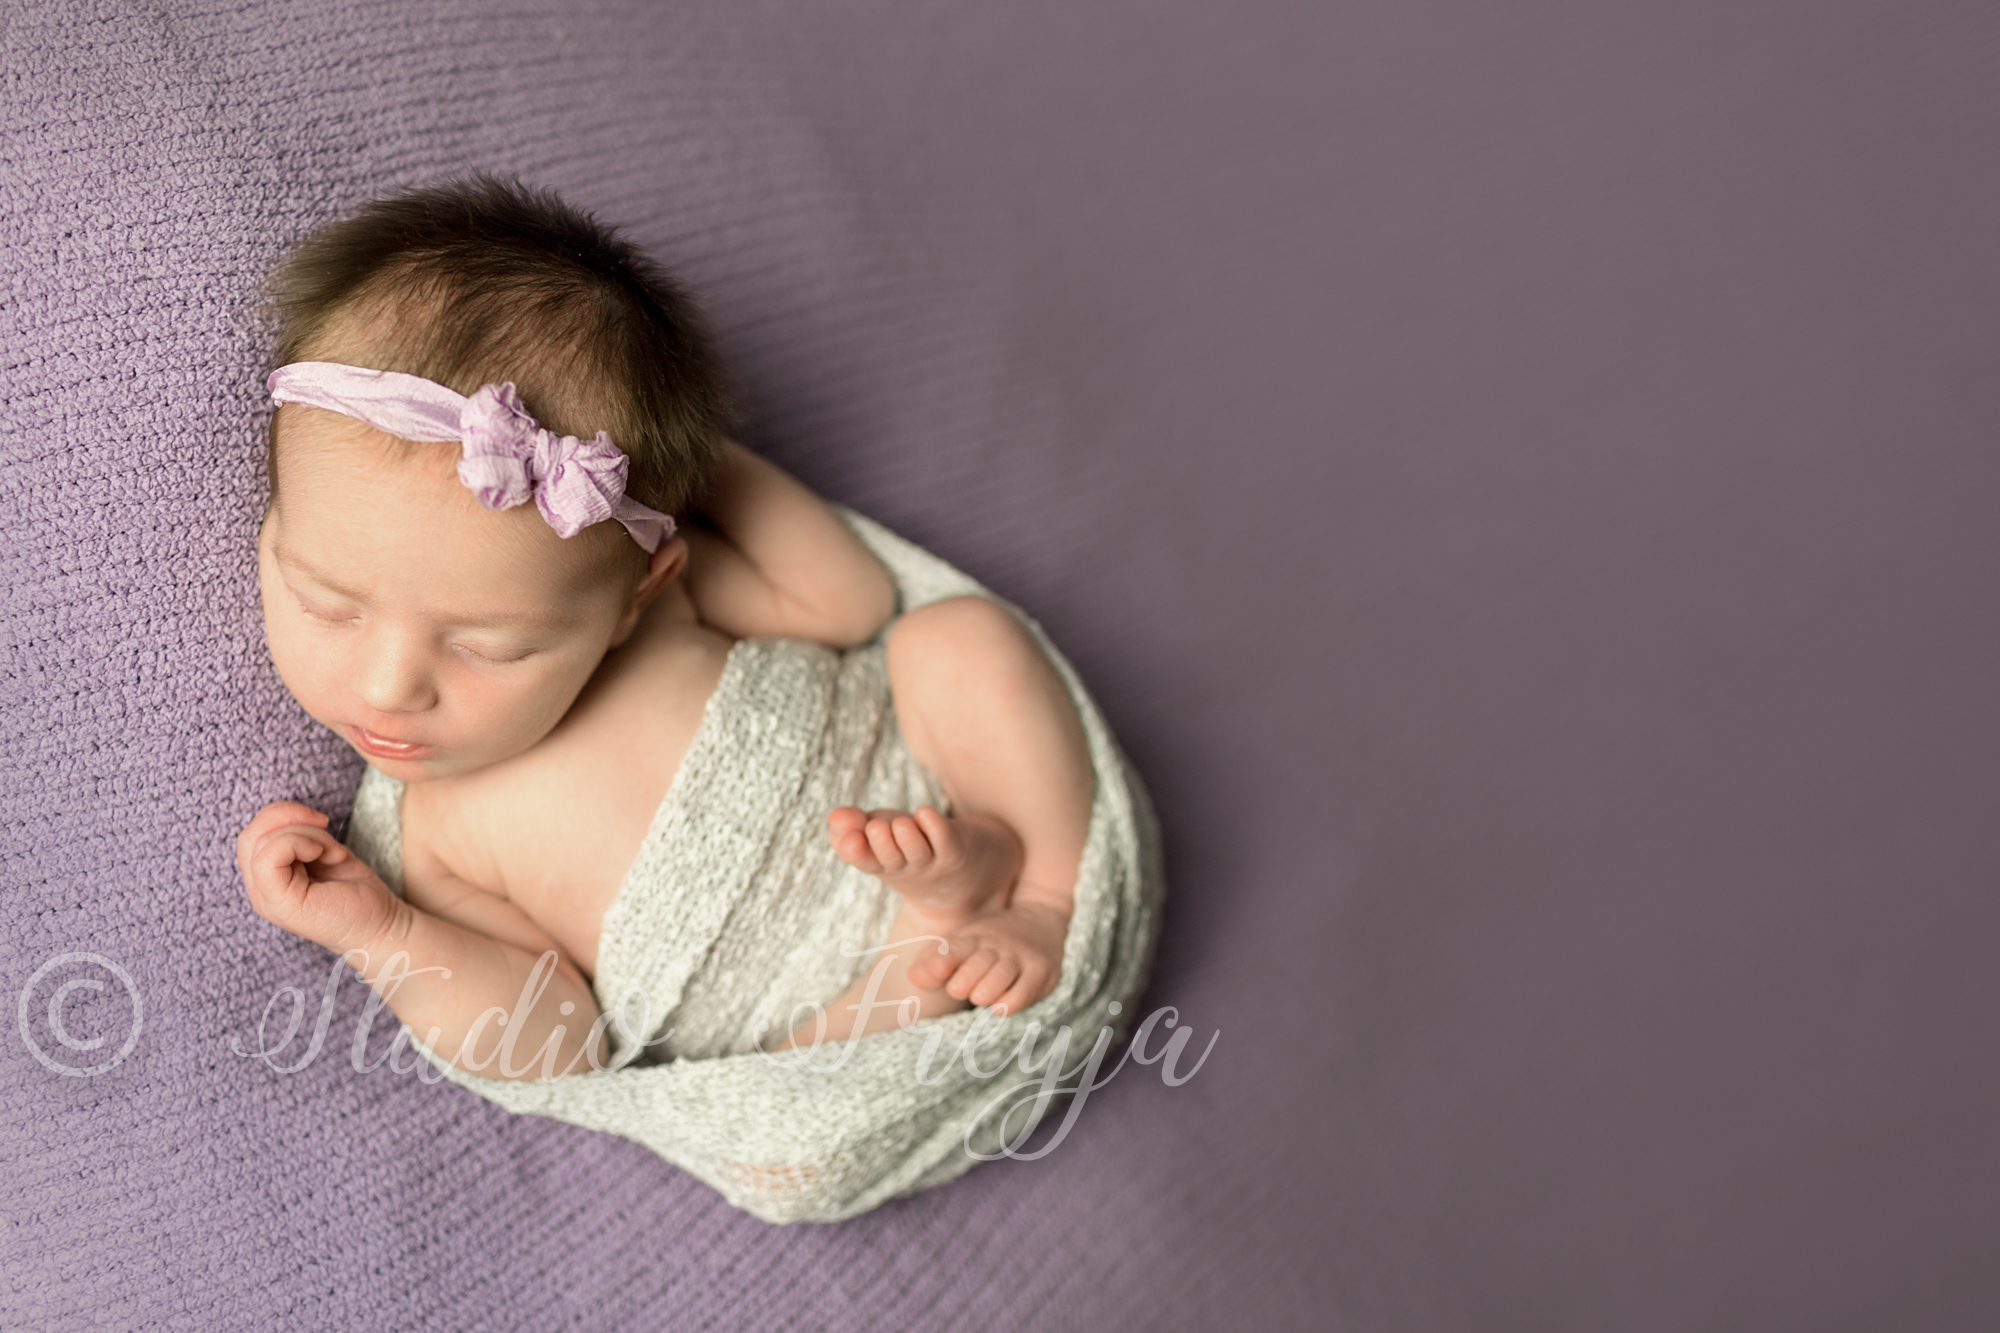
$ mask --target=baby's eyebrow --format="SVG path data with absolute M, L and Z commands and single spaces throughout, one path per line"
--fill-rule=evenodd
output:
M 503 628 L 543 631 L 566 628 L 573 623 L 573 618 L 565 614 L 540 614 L 533 612 L 522 612 L 471 616 L 452 616 L 448 622 L 455 627 L 484 629 Z M 363 594 L 328 574 L 284 551 L 282 546 L 274 544 L 273 555 L 278 564 L 293 573 L 301 575 L 329 593 L 358 602 L 367 600 Z
M 282 545 L 274 543 L 272 554 L 276 562 L 290 572 L 300 574 L 323 589 L 336 595 L 358 601 L 363 599 L 361 592 L 339 582 L 336 578 L 286 552 Z
M 549 630 L 566 628 L 573 622 L 567 615 L 546 615 L 527 612 L 478 616 L 466 616 L 452 617 L 451 622 L 455 627 L 485 629 L 496 628 L 534 630 Z

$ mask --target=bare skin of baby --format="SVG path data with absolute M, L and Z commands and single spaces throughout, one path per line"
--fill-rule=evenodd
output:
M 504 1009 L 515 1049 L 554 1056 L 512 1075 L 489 1061 L 470 1071 L 488 1077 L 538 1077 L 606 1061 L 591 984 L 603 921 L 695 735 L 735 638 L 795 636 L 846 649 L 874 638 L 894 610 L 893 584 L 853 532 L 799 482 L 734 443 L 701 527 L 683 530 L 647 560 L 615 522 L 561 540 L 532 506 L 486 511 L 456 477 L 456 445 L 409 444 L 336 413 L 291 404 L 279 409 L 276 486 L 257 546 L 268 644 L 280 675 L 306 711 L 405 787 L 402 898 L 328 832 L 328 818 L 294 801 L 268 804 L 239 835 L 237 851 L 252 905 L 266 920 L 345 955 L 403 1023 L 450 1059 L 492 1008 Z M 885 653 L 897 721 L 912 755 L 938 776 L 954 812 L 836 809 L 827 818 L 835 853 L 902 895 L 890 940 L 909 941 L 827 1006 L 826 1035 L 844 1039 L 976 1004 L 1013 1014 L 1050 992 L 1058 974 L 1094 788 L 1088 750 L 1073 703 L 1045 655 L 1013 616 L 980 598 L 954 598 L 907 613 L 890 626 Z M 544 954 L 557 960 L 530 1012 L 512 1012 Z M 821 1030 L 810 1021 L 767 1048 L 810 1042 Z M 858 1013 L 873 973 L 874 1006 Z

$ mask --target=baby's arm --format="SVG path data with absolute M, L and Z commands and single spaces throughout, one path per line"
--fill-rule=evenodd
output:
M 735 637 L 801 637 L 842 649 L 870 641 L 894 613 L 895 591 L 888 573 L 852 530 L 803 484 L 737 443 L 727 443 L 724 467 L 703 513 L 714 528 L 683 528 L 690 550 L 686 587 L 703 621 Z
M 429 912 L 397 897 L 366 864 L 326 831 L 327 817 L 293 801 L 267 805 L 238 838 L 238 857 L 253 906 L 266 920 L 342 954 L 404 1024 L 442 1058 L 481 1077 L 518 1079 L 550 1077 L 603 1065 L 608 1055 L 602 1035 L 591 1030 L 599 1012 L 587 981 L 550 938 L 511 902 L 467 884 L 426 885 Z M 539 959 L 554 950 L 556 964 L 534 979 Z M 403 965 L 390 966 L 397 954 L 408 955 Z

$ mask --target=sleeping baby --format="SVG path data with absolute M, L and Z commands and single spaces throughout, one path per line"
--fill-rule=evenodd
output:
M 520 1069 L 459 1063 L 486 1079 L 605 1067 L 611 1057 L 597 989 L 614 933 L 628 956 L 667 946 L 708 890 L 659 868 L 699 802 L 717 859 L 760 862 L 772 887 L 727 909 L 822 938 L 670 963 L 690 1004 L 676 1035 L 641 1032 L 671 1055 L 742 1052 L 736 1012 L 703 1044 L 695 974 L 768 970 L 779 952 L 839 940 L 857 946 L 816 997 L 833 1023 L 775 1023 L 769 1005 L 756 1014 L 761 1050 L 879 1031 L 976 1005 L 1018 1014 L 1057 985 L 1094 798 L 1093 762 L 1071 693 L 1022 621 L 989 597 L 945 596 L 899 615 L 896 583 L 853 524 L 780 469 L 729 439 L 724 373 L 699 314 L 683 290 L 619 235 L 546 193 L 481 177 L 378 201 L 292 250 L 270 283 L 280 323 L 269 456 L 270 502 L 256 544 L 268 647 L 283 682 L 307 713 L 342 737 L 369 765 L 346 844 L 324 814 L 287 800 L 265 806 L 241 833 L 236 850 L 252 907 L 268 921 L 345 956 L 407 1027 L 449 1058 L 497 1011 L 511 1044 L 554 1060 Z M 732 756 L 757 772 L 800 708 L 826 718 L 779 798 L 755 800 L 711 779 Z M 674 911 L 648 917 L 647 896 L 671 891 Z

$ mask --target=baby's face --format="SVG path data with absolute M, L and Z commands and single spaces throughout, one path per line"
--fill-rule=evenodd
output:
M 629 540 L 615 524 L 601 524 L 566 541 L 553 533 L 533 503 L 500 512 L 485 510 L 456 476 L 457 445 L 404 445 L 357 421 L 323 410 L 288 405 L 280 411 L 276 496 L 258 538 L 260 577 L 268 645 L 283 682 L 310 715 L 339 734 L 387 775 L 412 783 L 471 772 L 523 753 L 554 729 L 612 645 L 633 598 L 605 543 Z

